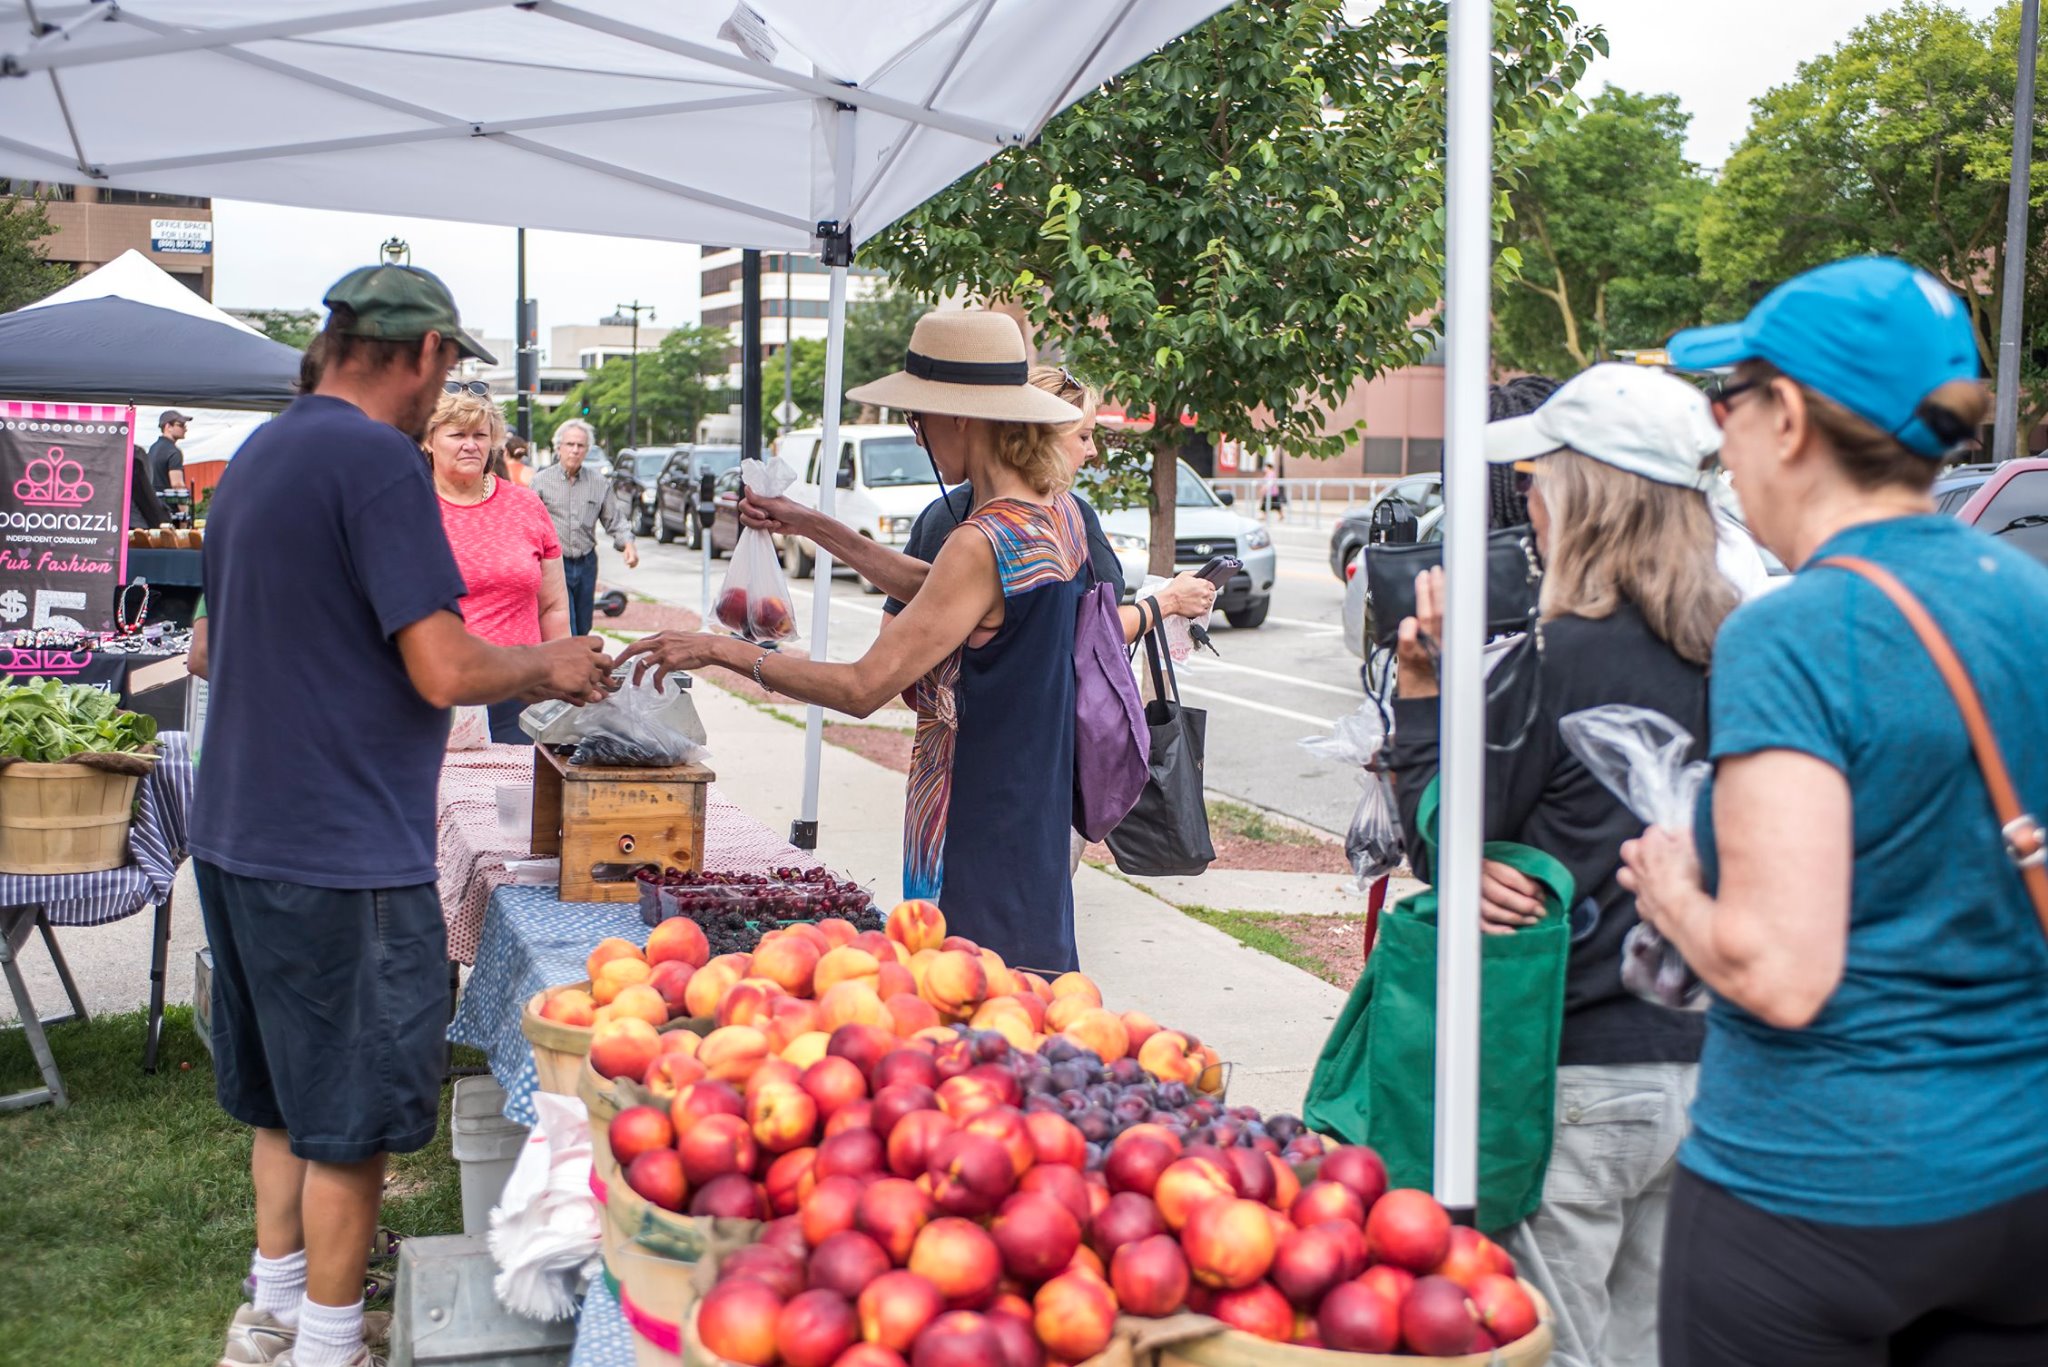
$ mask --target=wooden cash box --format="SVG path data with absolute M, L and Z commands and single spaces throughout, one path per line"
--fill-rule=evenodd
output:
M 693 872 L 702 868 L 707 788 L 716 775 L 701 763 L 665 768 L 610 768 L 575 765 L 543 746 L 536 747 L 531 849 L 536 856 L 560 855 L 559 895 L 563 901 L 632 902 L 639 898 L 634 873 L 647 865 Z

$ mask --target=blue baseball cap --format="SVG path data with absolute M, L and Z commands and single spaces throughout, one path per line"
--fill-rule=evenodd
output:
M 1953 292 L 1933 275 L 1896 258 L 1872 256 L 1836 261 L 1795 276 L 1776 287 L 1740 322 L 1680 331 L 1667 344 L 1672 366 L 1700 371 L 1760 359 L 1899 439 L 1910 450 L 1934 460 L 1946 456 L 1956 443 L 1935 433 L 1919 413 L 1923 400 L 1947 382 L 1979 377 L 1979 358 L 1967 310 Z

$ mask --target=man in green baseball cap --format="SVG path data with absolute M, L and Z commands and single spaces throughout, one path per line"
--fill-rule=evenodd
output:
M 433 273 L 410 265 L 383 264 L 356 268 L 333 285 L 322 300 L 330 312 L 323 332 L 324 366 L 382 372 L 389 381 L 391 368 L 402 363 L 418 387 L 393 415 L 378 414 L 416 440 L 422 437 L 449 370 L 463 356 L 495 365 L 495 358 L 461 325 L 456 305 L 446 285 Z M 438 343 L 432 356 L 422 348 L 430 337 Z

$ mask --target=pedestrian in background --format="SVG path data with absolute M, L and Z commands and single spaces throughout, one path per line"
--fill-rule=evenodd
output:
M 467 590 L 459 606 L 470 633 L 499 646 L 531 646 L 572 634 L 561 548 L 553 523 L 537 496 L 497 476 L 486 464 L 484 452 L 502 453 L 504 418 L 478 382 L 448 381 L 437 404 L 422 445 L 429 461 L 445 532 Z M 512 696 L 488 705 L 491 740 L 498 744 L 530 745 L 532 741 L 517 723 L 524 701 Z
M 562 553 L 562 560 L 569 598 L 571 635 L 582 636 L 591 631 L 597 575 L 597 529 L 601 526 L 610 534 L 628 569 L 638 567 L 631 510 L 621 505 L 613 493 L 611 481 L 583 469 L 594 440 L 594 429 L 580 419 L 569 419 L 555 431 L 553 446 L 558 461 L 535 475 L 530 485 L 553 520 Z
M 2048 812 L 2048 571 L 2015 548 L 1935 512 L 1928 491 L 1946 459 L 1977 431 L 1988 410 L 1969 311 L 1943 283 L 1904 262 L 1874 257 L 1832 263 L 1781 284 L 1740 323 L 1679 333 L 1669 344 L 1674 365 L 1732 369 L 1714 406 L 1726 438 L 1720 454 L 1753 531 L 1797 574 L 1729 619 L 1716 649 L 1711 694 L 1713 779 L 1691 840 L 1657 829 L 1623 849 L 1641 914 L 1673 942 L 1713 992 L 1697 1100 L 1672 1197 L 1661 1297 L 1663 1367 L 1777 1367 L 2048 1363 L 2048 1158 L 2042 1122 L 2048 1089 L 2048 941 L 2015 861 L 2041 849 L 2035 818 L 2003 831 L 1953 694 L 1898 605 L 1859 573 L 1824 561 L 1851 556 L 1894 576 L 1938 624 L 1976 688 L 2025 812 Z
M 166 410 L 159 417 L 159 438 L 149 447 L 148 460 L 152 487 L 160 494 L 168 489 L 185 487 L 184 458 L 179 443 L 187 433 L 189 418 L 176 410 Z
M 502 454 L 506 467 L 504 474 L 514 483 L 523 488 L 530 487 L 534 476 L 530 461 L 530 443 L 523 437 L 515 433 L 505 439 Z
M 519 696 L 587 701 L 603 696 L 612 665 L 590 639 L 503 650 L 471 636 L 456 609 L 465 591 L 417 444 L 458 356 L 490 357 L 463 329 L 445 285 L 425 270 L 386 264 L 352 272 L 328 291 L 324 367 L 317 389 L 256 430 L 218 485 L 203 551 L 209 717 L 189 836 L 214 965 L 211 1040 L 218 1100 L 226 1113 L 254 1130 L 250 1169 L 255 1198 L 254 1297 L 234 1314 L 221 1362 L 371 1367 L 362 1332 L 364 1276 L 383 1195 L 386 1155 L 424 1148 L 436 1134 L 446 1047 L 447 961 L 435 853 L 436 796 L 452 707 Z
M 1488 423 L 1488 460 L 1517 472 L 1545 572 L 1536 627 L 1491 671 L 1486 735 L 1498 748 L 1487 762 L 1484 836 L 1541 849 L 1566 866 L 1575 884 L 1551 1149 L 1539 1207 L 1501 1237 L 1554 1308 L 1558 1367 L 1657 1367 L 1656 1291 L 1666 1209 L 1704 1034 L 1701 1019 L 1638 999 L 1620 981 L 1623 940 L 1637 921 L 1634 898 L 1618 881 L 1621 847 L 1642 825 L 1564 745 L 1557 723 L 1566 714 L 1604 704 L 1629 704 L 1664 712 L 1701 738 L 1707 727 L 1707 669 L 1716 632 L 1739 598 L 1716 564 L 1717 542 L 1704 471 L 1721 442 L 1706 399 L 1694 386 L 1661 371 L 1606 363 L 1574 377 L 1527 416 Z M 1391 765 L 1413 871 L 1430 879 L 1432 853 L 1419 822 L 1424 792 L 1438 772 L 1440 724 L 1434 642 L 1442 639 L 1443 570 L 1417 576 L 1417 613 L 1400 626 Z M 1488 860 L 1481 879 L 1483 929 L 1504 935 L 1541 918 L 1541 888 L 1514 867 Z

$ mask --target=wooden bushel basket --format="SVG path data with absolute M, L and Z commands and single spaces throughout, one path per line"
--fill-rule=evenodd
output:
M 112 772 L 82 764 L 17 762 L 0 767 L 0 874 L 69 874 L 117 869 L 128 861 L 128 838 L 140 777 Z

